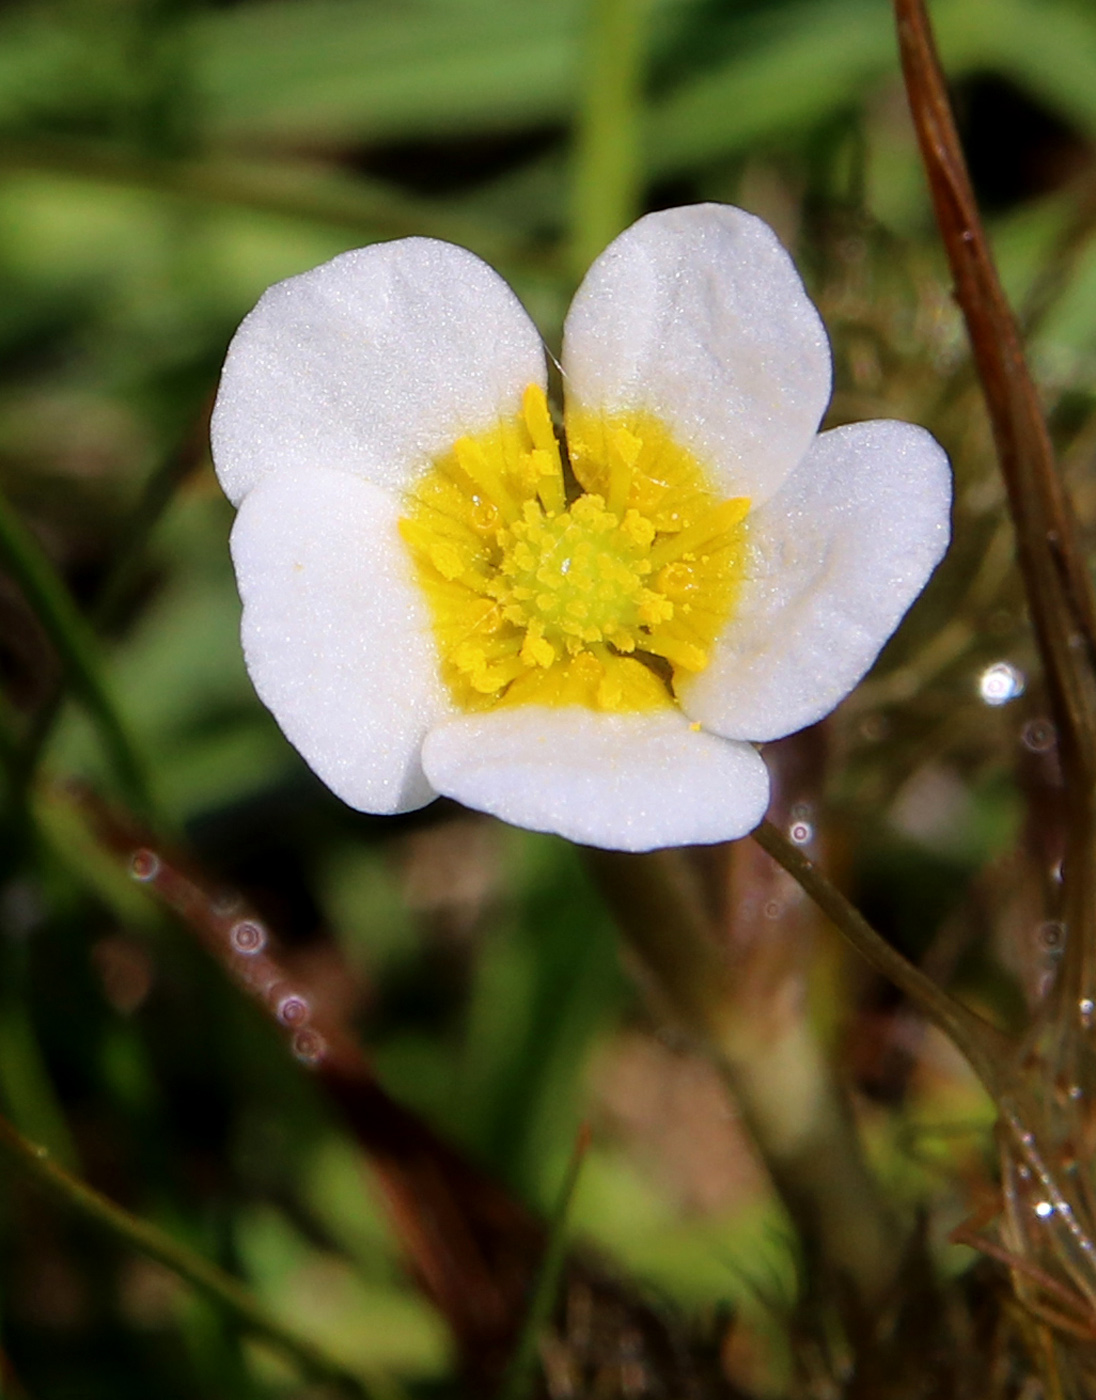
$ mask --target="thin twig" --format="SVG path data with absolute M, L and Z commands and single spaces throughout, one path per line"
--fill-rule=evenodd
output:
M 343 1390 L 364 1400 L 370 1393 L 363 1381 L 312 1341 L 285 1325 L 236 1279 L 153 1224 L 136 1217 L 58 1165 L 45 1147 L 29 1142 L 6 1120 L 0 1117 L 0 1153 L 57 1200 L 122 1243 L 159 1262 L 225 1308 L 242 1326 L 266 1339 L 311 1375 L 339 1385 Z
M 1015 1049 L 1010 1039 L 977 1014 L 954 999 L 887 942 L 819 868 L 772 823 L 766 820 L 753 833 L 754 840 L 791 875 L 806 893 L 866 960 L 910 997 L 917 1007 L 951 1038 L 967 1059 L 990 1094 L 997 1098 L 1001 1090 L 1001 1070 Z

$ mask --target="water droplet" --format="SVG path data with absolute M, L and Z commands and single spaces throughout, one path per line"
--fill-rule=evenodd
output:
M 1018 1169 L 1018 1175 L 1023 1180 L 1029 1180 L 1031 1176 L 1030 1169 L 1025 1165 L 1020 1165 Z
M 230 916 L 240 908 L 242 900 L 238 892 L 231 890 L 225 890 L 216 894 L 211 902 L 211 909 L 213 913 L 222 918 Z
M 292 1051 L 296 1058 L 306 1065 L 314 1065 L 318 1063 L 326 1052 L 326 1043 L 321 1035 L 313 1029 L 304 1029 L 295 1034 L 292 1041 Z
M 152 880 L 160 873 L 161 863 L 159 856 L 154 852 L 144 847 L 135 851 L 131 857 L 130 864 L 130 874 L 133 879 L 142 882 L 147 882 Z
M 237 922 L 232 928 L 229 936 L 233 949 L 244 956 L 252 956 L 260 952 L 266 945 L 268 935 L 262 925 L 253 920 L 244 919 Z
M 308 1001 L 300 995 L 295 993 L 289 993 L 279 998 L 276 1010 L 277 1017 L 285 1025 L 290 1027 L 303 1025 L 308 1019 L 310 1012 L 310 1007 Z
M 1024 674 L 1009 662 L 1001 661 L 988 666 L 981 674 L 978 681 L 978 691 L 983 702 L 994 707 L 1006 704 L 1023 694 L 1026 683 Z
M 1040 1219 L 1045 1219 L 1051 1216 L 1054 1212 L 1055 1208 L 1052 1202 L 1046 1200 L 1042 1200 L 1035 1203 L 1034 1208 L 1035 1213 Z
M 43 1160 L 49 1157 L 49 1150 L 45 1145 L 37 1144 L 33 1144 L 33 1155 L 38 1159 Z
M 769 919 L 774 920 L 780 917 L 783 911 L 783 907 L 779 901 L 768 901 L 764 906 L 763 911 L 764 916 Z
M 1087 1028 L 1091 1026 L 1093 1018 L 1093 1014 L 1096 1009 L 1096 1003 L 1090 998 L 1086 997 L 1079 1000 L 1079 1009 L 1083 1026 Z
M 1041 753 L 1046 752 L 1053 748 L 1056 742 L 1056 732 L 1052 723 L 1048 720 L 1040 718 L 1031 720 L 1022 727 L 1021 738 L 1024 746 L 1033 752 Z
M 1037 938 L 1041 947 L 1050 952 L 1061 952 L 1065 939 L 1065 926 L 1061 921 L 1052 920 L 1041 923 L 1037 932 Z
M 813 838 L 813 828 L 808 822 L 798 821 L 793 823 L 789 829 L 789 837 L 794 844 L 802 846 L 808 844 Z
M 806 821 L 812 816 L 812 804 L 805 801 L 794 803 L 790 810 L 790 815 L 793 821 Z
M 1071 1100 L 1076 1101 L 1080 1100 L 1083 1096 L 1083 1088 L 1078 1084 L 1072 1084 L 1068 1090 L 1068 1096 Z
M 861 738 L 866 742 L 875 743 L 885 738 L 889 729 L 889 724 L 887 718 L 879 714 L 866 716 L 859 726 Z

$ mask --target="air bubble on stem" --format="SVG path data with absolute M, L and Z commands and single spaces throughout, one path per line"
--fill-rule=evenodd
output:
M 318 1063 L 326 1052 L 326 1043 L 321 1035 L 313 1029 L 303 1029 L 294 1036 L 292 1042 L 292 1051 L 295 1057 L 304 1064 L 312 1066 Z
M 1041 753 L 1047 752 L 1055 746 L 1056 740 L 1056 732 L 1054 726 L 1048 720 L 1040 718 L 1028 721 L 1023 727 L 1021 733 L 1021 739 L 1024 746 L 1032 752 Z
M 279 1021 L 288 1027 L 301 1026 L 306 1022 L 310 1014 L 310 1007 L 308 1001 L 300 995 L 295 993 L 289 993 L 279 998 L 276 1009 L 276 1014 Z
M 267 945 L 267 934 L 262 925 L 253 920 L 244 919 L 237 922 L 231 929 L 229 937 L 233 950 L 245 956 L 255 956 Z
M 1050 1201 L 1046 1200 L 1042 1200 L 1035 1203 L 1034 1208 L 1035 1214 L 1041 1219 L 1045 1219 L 1053 1215 L 1055 1208 L 1054 1204 Z
M 132 854 L 129 868 L 131 877 L 135 880 L 141 882 L 148 882 L 156 878 L 161 868 L 161 860 L 155 852 L 146 848 L 140 848 Z
M 793 823 L 789 829 L 790 840 L 796 845 L 802 846 L 807 844 L 812 840 L 814 833 L 813 828 L 810 823 L 801 820 Z
M 1039 925 L 1037 934 L 1039 945 L 1048 952 L 1061 953 L 1065 940 L 1065 925 L 1059 920 L 1048 920 Z
M 1085 997 L 1080 1000 L 1078 1004 L 1082 1023 L 1085 1028 L 1091 1027 L 1093 1019 L 1093 1014 L 1096 1009 L 1096 1004 L 1091 998 Z

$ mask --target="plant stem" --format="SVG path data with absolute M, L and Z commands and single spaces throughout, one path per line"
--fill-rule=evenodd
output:
M 990 1094 L 998 1099 L 1002 1090 L 1001 1073 L 1014 1048 L 1012 1041 L 979 1015 L 960 1004 L 888 943 L 800 849 L 769 821 L 765 821 L 753 832 L 753 839 L 780 864 L 864 958 L 905 993 L 924 1014 L 943 1030 L 962 1052 Z
M 638 215 L 642 185 L 640 127 L 647 0 L 592 0 L 584 90 L 577 126 L 573 193 L 571 258 L 575 277 L 582 277 L 592 260 Z
M 573 1149 L 549 1226 L 549 1235 L 526 1317 L 501 1392 L 500 1400 L 525 1400 L 532 1387 L 537 1350 L 541 1335 L 551 1316 L 566 1263 L 567 1227 L 571 1207 L 589 1142 L 589 1129 L 583 1124 Z
M 1017 555 L 1059 738 L 1069 838 L 1063 873 L 1067 936 L 1064 964 L 1053 995 L 1044 1001 L 1041 1022 L 1069 1042 L 1069 1007 L 1096 995 L 1096 596 L 1070 504 L 1057 471 L 1047 425 L 1023 353 L 1019 329 L 997 275 L 970 182 L 924 0 L 895 0 L 900 52 L 909 101 L 939 225 L 990 416 L 1017 543 Z
M 0 1117 L 0 1153 L 63 1204 L 122 1243 L 159 1262 L 224 1307 L 242 1326 L 268 1340 L 309 1374 L 336 1384 L 348 1393 L 363 1400 L 370 1393 L 361 1380 L 313 1342 L 291 1330 L 269 1311 L 236 1279 L 155 1226 L 132 1215 L 52 1161 L 47 1149 L 24 1138 L 10 1123 Z
M 175 449 L 167 453 L 150 474 L 121 534 L 121 541 L 90 610 L 88 621 L 90 630 L 100 634 L 110 627 L 133 579 L 151 535 L 179 486 L 204 456 L 207 450 L 212 397 Z M 14 759 L 13 769 L 20 796 L 24 795 L 33 780 L 40 758 L 68 695 L 70 676 L 64 675 L 56 688 L 36 712 Z
M 149 820 L 154 809 L 147 776 L 100 666 L 96 640 L 47 556 L 0 492 L 0 560 L 11 573 L 58 652 L 74 690 L 80 695 L 100 732 L 102 740 L 124 792 L 136 811 Z
M 838 1291 L 856 1302 L 858 1315 L 873 1315 L 889 1294 L 902 1256 L 895 1228 L 864 1160 L 852 1119 L 799 998 L 776 996 L 777 1007 L 741 988 L 736 971 L 689 886 L 688 873 L 680 851 L 658 851 L 640 855 L 590 850 L 588 860 L 659 1008 L 708 1052 L 727 1083 L 799 1235 L 805 1253 L 813 1257 L 821 1273 L 839 1281 Z

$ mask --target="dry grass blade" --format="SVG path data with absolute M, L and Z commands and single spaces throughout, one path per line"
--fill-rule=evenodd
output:
M 1068 767 L 1073 771 L 1076 792 L 1090 793 L 1096 773 L 1096 602 L 1077 538 L 1076 528 L 1054 463 L 1052 447 L 1035 388 L 1025 362 L 1016 320 L 1005 298 L 977 210 L 923 0 L 896 0 L 900 49 L 910 105 L 940 227 L 989 411 L 1016 532 L 1019 558 Z

